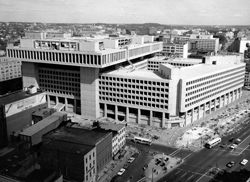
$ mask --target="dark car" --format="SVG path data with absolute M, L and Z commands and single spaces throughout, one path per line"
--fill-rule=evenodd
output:
M 227 145 L 228 144 L 224 143 L 220 145 L 221 148 L 225 148 Z
M 227 165 L 227 167 L 231 168 L 232 167 L 236 164 L 235 163 L 234 161 L 230 161 Z
M 234 138 L 232 136 L 229 140 L 229 142 L 233 142 L 234 140 Z
M 124 164 L 123 168 L 126 169 L 129 167 L 129 164 Z
M 139 154 L 137 153 L 136 153 L 131 156 L 135 158 L 138 157 Z

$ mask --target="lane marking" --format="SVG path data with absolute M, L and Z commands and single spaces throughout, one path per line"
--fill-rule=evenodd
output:
M 192 154 L 196 152 L 196 151 L 200 149 L 196 149 L 193 153 L 188 154 L 187 156 L 182 159 L 183 160 L 184 160 Z
M 181 171 L 179 171 L 175 173 L 175 175 L 179 173 Z
M 212 168 L 211 168 L 203 174 L 196 182 L 197 182 L 203 178 L 205 176 L 210 178 L 214 178 L 206 175 L 211 169 L 214 169 Z
M 173 156 L 178 153 L 178 152 L 182 149 L 180 148 L 170 154 L 169 155 L 169 156 Z
M 193 176 L 194 175 L 190 176 L 187 180 L 191 179 Z
M 187 172 L 181 176 L 181 178 L 185 176 L 187 173 Z

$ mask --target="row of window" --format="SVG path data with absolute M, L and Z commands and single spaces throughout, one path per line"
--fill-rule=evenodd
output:
M 73 63 L 80 64 L 97 65 L 101 65 L 101 56 L 99 55 L 81 54 L 67 53 L 53 52 L 37 51 L 17 50 L 13 50 L 9 49 L 8 52 L 8 56 L 12 58 L 18 58 L 25 59 L 49 61 L 57 62 L 62 63 Z
M 131 93 L 131 89 L 134 90 L 148 91 L 152 92 L 150 91 L 156 92 L 154 91 L 161 92 L 167 92 L 168 94 L 168 87 L 166 88 L 160 87 L 144 86 L 135 85 L 119 83 L 111 82 L 110 81 L 109 85 L 108 85 L 103 82 L 99 84 L 102 85 L 99 88 L 99 89 L 104 91 L 105 90 L 110 90 L 123 92 L 123 91 L 127 93 L 128 91 L 126 90 L 130 90 Z
M 202 91 L 206 90 L 210 89 L 209 90 L 213 89 L 213 87 L 217 87 L 216 86 L 224 83 L 225 86 L 225 83 L 232 80 L 232 79 L 239 78 L 241 76 L 241 77 L 243 76 L 241 72 L 237 72 L 242 75 L 236 75 L 238 73 L 232 74 L 218 78 L 207 82 L 203 85 L 207 85 L 206 87 L 202 87 L 199 89 L 197 89 L 193 91 L 186 93 L 186 96 L 190 96 L 195 94 L 198 93 L 202 92 Z M 229 78 L 224 80 L 223 80 L 219 82 L 215 83 L 217 81 L 222 79 L 224 78 Z M 198 88 L 202 85 L 204 84 L 198 84 L 197 86 Z M 210 83 L 214 83 L 215 84 L 210 84 Z
M 220 89 L 225 87 L 229 85 L 229 86 L 234 83 L 237 82 L 242 82 L 242 79 L 241 78 L 227 83 L 225 82 L 223 83 L 226 83 L 222 85 L 213 89 L 207 91 L 202 93 L 186 99 L 186 102 L 196 99 L 204 95 L 208 95 L 207 94 Z M 218 85 L 220 85 L 220 82 L 219 84 L 217 83 L 218 84 L 213 84 L 211 87 Z
M 241 68 L 236 68 L 222 72 L 208 76 L 194 80 L 187 82 L 186 85 L 189 85 L 194 84 L 200 82 L 202 82 L 209 79 L 220 76 L 221 75 L 223 75 L 234 71 L 239 70 L 241 71 L 245 68 L 243 67 L 239 67 Z
M 154 108 L 164 109 L 168 109 L 168 100 L 164 100 L 165 102 L 165 104 L 160 104 L 160 101 L 158 104 L 157 102 L 153 103 L 148 101 L 149 102 L 143 102 L 139 100 L 137 101 L 131 100 L 127 100 L 123 98 L 122 99 L 118 98 L 108 97 L 99 96 L 100 101 L 114 102 L 124 104 L 126 104 L 140 106 Z
M 214 96 L 227 90 L 230 88 L 237 87 L 235 86 L 239 86 L 243 83 L 236 83 L 238 84 L 230 85 L 231 86 L 224 88 L 226 87 L 221 86 L 220 88 L 216 89 L 217 90 L 223 88 L 225 89 L 220 90 L 209 95 L 203 97 L 187 104 L 186 103 L 185 107 L 188 107 L 195 104 L 203 101 Z M 201 94 L 204 95 L 206 94 Z
M 103 85 L 103 86 L 115 83 L 117 82 L 120 83 L 122 82 L 122 84 L 128 84 L 128 85 L 132 83 L 133 84 L 147 85 L 152 86 L 159 86 L 168 87 L 169 85 L 169 83 L 165 82 L 150 81 L 146 80 L 141 80 L 130 78 L 113 77 L 105 76 L 100 76 L 99 79 L 99 84 Z M 110 83 L 107 83 L 107 81 L 110 81 Z

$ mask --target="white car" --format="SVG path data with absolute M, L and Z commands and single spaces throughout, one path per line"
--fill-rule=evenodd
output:
M 238 148 L 237 147 L 238 145 L 237 144 L 233 144 L 229 147 L 232 149 Z
M 130 158 L 129 158 L 127 162 L 130 163 L 132 163 L 135 159 L 136 158 L 132 157 Z
M 247 159 L 243 159 L 240 163 L 241 165 L 245 165 L 249 162 L 248 161 Z
M 117 175 L 121 176 L 126 170 L 123 168 L 121 168 L 119 172 L 118 171 Z

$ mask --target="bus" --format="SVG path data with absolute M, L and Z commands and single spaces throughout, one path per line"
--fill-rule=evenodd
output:
M 209 149 L 215 146 L 221 142 L 221 138 L 219 137 L 214 139 L 210 141 L 208 141 L 205 145 L 205 147 L 209 148 Z
M 143 144 L 150 145 L 152 144 L 152 140 L 145 138 L 135 136 L 133 140 L 135 143 L 139 143 Z

